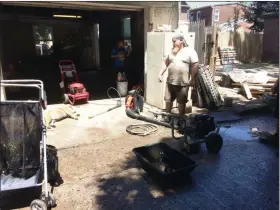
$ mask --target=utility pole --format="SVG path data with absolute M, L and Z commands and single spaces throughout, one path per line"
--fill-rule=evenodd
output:
M 217 38 L 216 40 L 217 36 L 217 25 L 215 24 L 213 24 L 212 31 L 211 45 L 212 45 L 210 56 L 210 62 L 209 67 L 214 77 L 215 75 L 215 70 L 216 54 L 216 50 L 217 42 L 216 44 Z

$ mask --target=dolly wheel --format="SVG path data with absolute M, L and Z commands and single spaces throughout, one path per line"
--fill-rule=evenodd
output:
M 216 133 L 212 133 L 206 137 L 205 141 L 207 150 L 211 153 L 217 154 L 222 147 L 223 145 L 223 140 L 221 136 L 222 135 L 220 135 Z
M 68 104 L 69 102 L 69 98 L 68 94 L 64 94 L 63 97 L 63 102 L 64 104 Z
M 47 210 L 47 207 L 46 202 L 45 204 L 42 200 L 36 199 L 37 200 L 33 200 L 30 205 L 30 209 L 33 210 Z

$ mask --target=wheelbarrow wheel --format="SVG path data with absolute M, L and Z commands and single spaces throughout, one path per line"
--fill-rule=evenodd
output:
M 223 145 L 223 140 L 221 136 L 222 135 L 220 135 L 216 133 L 212 133 L 206 137 L 205 141 L 207 150 L 211 153 L 216 154 L 219 152 Z
M 68 104 L 69 102 L 69 98 L 68 94 L 64 94 L 63 97 L 63 102 L 64 104 Z
M 35 199 L 37 200 L 33 200 L 30 205 L 30 209 L 33 210 L 47 210 L 48 208 L 45 202 L 41 201 L 43 200 Z

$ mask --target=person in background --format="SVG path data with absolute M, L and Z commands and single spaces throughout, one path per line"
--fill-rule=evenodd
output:
M 116 73 L 116 74 L 120 72 L 123 73 L 127 74 L 125 66 L 125 62 L 126 58 L 130 55 L 130 52 L 126 50 L 124 42 L 124 39 L 120 38 L 117 43 L 117 47 L 113 48 L 111 55 L 111 57 L 114 61 L 113 67 Z
M 165 92 L 166 112 L 171 113 L 173 103 L 175 99 L 177 99 L 179 114 L 184 116 L 186 104 L 188 100 L 188 90 L 189 86 L 193 86 L 195 82 L 198 69 L 198 56 L 195 50 L 188 46 L 182 34 L 177 34 L 172 38 L 173 46 L 172 52 L 167 55 L 165 60 L 163 69 L 160 72 L 159 77 L 159 81 L 162 82 L 162 76 L 168 68 L 168 74 L 166 88 Z

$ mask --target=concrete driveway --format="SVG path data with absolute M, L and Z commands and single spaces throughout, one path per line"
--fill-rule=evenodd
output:
M 210 210 L 225 209 L 231 210 L 244 209 L 278 209 L 279 190 L 278 183 L 279 160 L 276 154 L 277 149 L 263 145 L 248 134 L 250 127 L 257 127 L 261 130 L 274 131 L 274 118 L 265 114 L 244 117 L 239 123 L 231 124 L 232 128 L 228 129 L 222 129 L 221 133 L 224 139 L 224 145 L 219 155 L 210 155 L 203 147 L 201 153 L 190 156 L 200 165 L 193 171 L 191 180 L 175 188 L 163 188 L 157 185 L 154 179 L 143 171 L 132 152 L 132 148 L 158 142 L 165 142 L 177 149 L 182 149 L 182 141 L 172 140 L 170 130 L 159 126 L 157 133 L 146 137 L 133 136 L 126 133 L 125 129 L 128 124 L 140 123 L 125 116 L 124 107 L 119 108 L 101 116 L 88 120 L 87 116 L 91 111 L 96 113 L 116 104 L 111 101 L 96 103 L 78 107 L 82 117 L 79 121 L 67 120 L 57 123 L 57 128 L 48 132 L 48 143 L 59 148 L 59 159 L 60 173 L 65 183 L 54 189 L 54 194 L 57 199 L 57 209 L 93 210 L 132 209 L 204 209 Z

